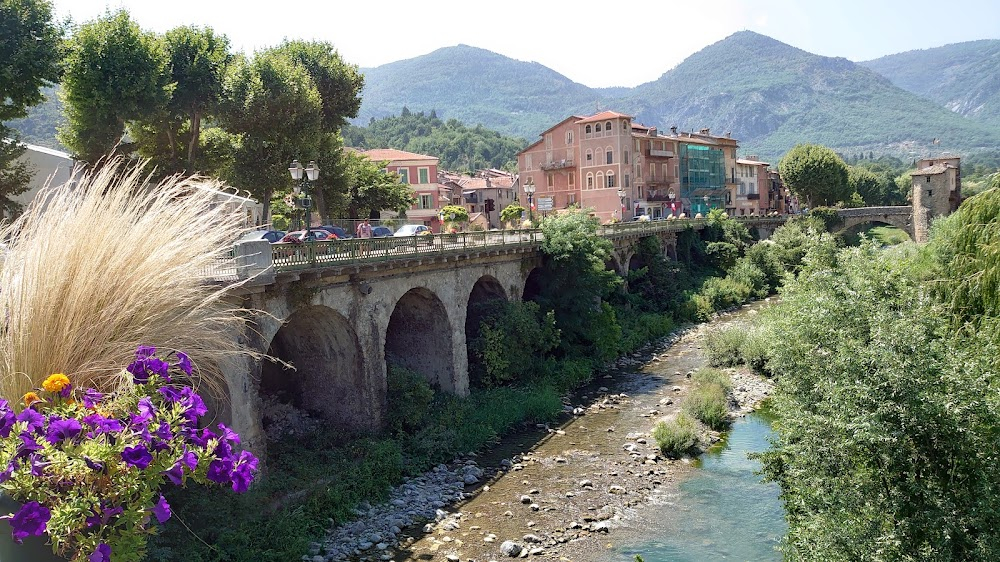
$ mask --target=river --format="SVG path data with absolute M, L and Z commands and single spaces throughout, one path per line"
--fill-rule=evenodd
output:
M 680 485 L 676 493 L 652 499 L 641 515 L 642 525 L 635 528 L 636 534 L 645 538 L 628 540 L 617 548 L 609 562 L 631 562 L 638 553 L 648 562 L 693 562 L 723 560 L 746 561 L 776 561 L 782 558 L 775 548 L 787 529 L 777 484 L 763 484 L 756 472 L 760 464 L 747 458 L 747 453 L 765 451 L 772 433 L 769 416 L 756 412 L 736 421 L 726 439 L 716 447 L 701 456 L 695 464 L 699 469 Z

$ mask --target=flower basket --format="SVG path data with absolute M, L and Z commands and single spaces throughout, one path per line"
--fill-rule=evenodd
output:
M 253 479 L 258 461 L 249 451 L 236 451 L 240 436 L 220 423 L 217 432 L 200 426 L 199 420 L 208 410 L 199 395 L 185 383 L 191 375 L 191 363 L 184 353 L 175 353 L 173 364 L 157 357 L 155 348 L 139 347 L 135 359 L 122 374 L 117 392 L 104 395 L 92 389 L 74 389 L 68 377 L 60 373 L 49 376 L 38 391 L 27 393 L 19 412 L 0 399 L 0 490 L 15 502 L 2 509 L 14 543 L 35 539 L 47 541 L 48 552 L 74 561 L 101 562 L 138 562 L 143 558 L 153 518 L 162 524 L 171 517 L 170 507 L 160 490 L 167 483 L 183 486 L 190 482 L 229 486 L 236 492 L 246 491 Z

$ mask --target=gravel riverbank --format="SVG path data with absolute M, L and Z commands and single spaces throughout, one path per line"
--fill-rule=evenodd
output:
M 514 436 L 499 449 L 502 454 L 460 459 L 407 481 L 393 490 L 388 503 L 359 506 L 357 520 L 333 529 L 302 558 L 305 562 L 330 562 L 360 560 L 483 562 L 520 557 L 583 562 L 598 561 L 619 527 L 627 526 L 654 494 L 670 493 L 692 468 L 688 458 L 675 460 L 662 457 L 650 433 L 657 422 L 676 416 L 690 385 L 689 374 L 706 364 L 700 346 L 706 332 L 743 317 L 745 311 L 738 311 L 673 335 L 619 361 L 601 378 L 566 403 L 566 421 L 558 426 L 541 428 L 532 436 Z M 743 370 L 730 370 L 733 378 L 732 415 L 746 415 L 771 393 L 770 381 Z M 707 431 L 706 440 L 717 441 L 721 435 Z

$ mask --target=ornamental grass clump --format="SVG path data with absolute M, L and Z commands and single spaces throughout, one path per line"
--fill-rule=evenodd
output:
M 55 553 L 72 561 L 105 562 L 137 562 L 144 557 L 153 518 L 162 524 L 172 516 L 170 506 L 160 491 L 167 482 L 183 487 L 189 482 L 227 486 L 238 493 L 248 490 L 257 469 L 258 459 L 248 451 L 236 451 L 240 436 L 220 423 L 216 431 L 200 426 L 200 418 L 208 411 L 203 401 L 189 384 L 193 365 L 185 353 L 176 353 L 160 358 L 153 347 L 139 347 L 127 369 L 118 373 L 118 389 L 110 394 L 75 386 L 71 378 L 62 373 L 51 374 L 37 390 L 27 392 L 17 407 L 0 399 L 0 490 L 21 505 L 16 512 L 6 516 L 17 544 L 31 536 L 46 536 Z
M 9 245 L 0 267 L 0 317 L 5 318 L 0 334 L 0 397 L 12 402 L 43 381 L 33 378 L 60 371 L 70 376 L 76 386 L 110 391 L 118 381 L 117 373 L 140 344 L 156 345 L 162 349 L 184 350 L 198 369 L 199 382 L 209 391 L 222 387 L 218 366 L 241 352 L 236 334 L 245 322 L 238 306 L 226 303 L 227 283 L 211 282 L 207 274 L 232 249 L 245 216 L 226 202 L 217 182 L 197 177 L 171 177 L 153 186 L 141 166 L 131 166 L 115 161 L 58 186 L 45 186 L 20 218 L 0 229 L 0 238 Z

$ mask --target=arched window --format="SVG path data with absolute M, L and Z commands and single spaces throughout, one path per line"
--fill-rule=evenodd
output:
M 613 172 L 609 171 L 607 175 L 607 186 L 608 188 L 612 188 L 616 187 L 615 182 L 615 175 Z
M 601 133 L 602 131 L 602 127 L 600 123 L 597 123 L 595 126 L 595 133 Z
M 589 125 L 589 124 L 585 126 L 585 134 L 587 138 L 590 138 L 592 134 L 592 130 L 591 125 Z
M 627 120 L 623 120 L 622 123 L 622 130 L 627 133 L 629 130 L 629 123 Z
M 597 185 L 603 187 L 604 183 L 604 176 L 602 172 L 598 172 L 597 175 L 596 179 Z
M 593 162 L 593 154 L 591 150 L 592 149 L 587 149 L 585 157 L 585 159 L 588 165 Z
M 594 187 L 594 177 L 592 173 L 588 173 L 587 175 L 586 182 L 586 188 L 589 189 L 593 189 Z
M 613 131 L 612 127 L 612 123 L 611 121 L 607 121 L 605 125 L 606 135 L 611 135 Z
M 606 164 L 613 164 L 613 151 L 612 147 L 607 147 L 606 152 Z
M 627 164 L 631 163 L 629 161 L 629 153 L 627 149 L 626 148 L 623 152 L 623 163 L 627 165 Z

